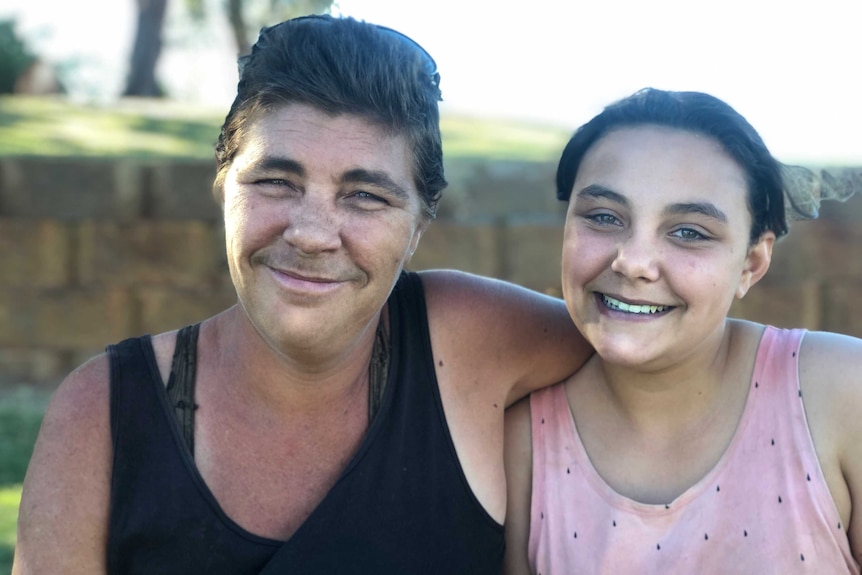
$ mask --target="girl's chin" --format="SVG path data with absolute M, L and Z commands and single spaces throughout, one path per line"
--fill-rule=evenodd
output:
M 605 362 L 631 367 L 644 364 L 656 358 L 656 353 L 649 349 L 651 342 L 647 342 L 640 339 L 630 339 L 621 342 L 620 338 L 615 338 L 611 341 L 605 338 L 590 341 L 597 353 Z

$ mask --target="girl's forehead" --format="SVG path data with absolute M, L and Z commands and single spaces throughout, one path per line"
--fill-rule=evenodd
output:
M 684 130 L 650 125 L 643 125 L 616 129 L 602 136 L 586 153 L 579 167 L 573 191 L 576 195 L 583 186 L 597 183 L 624 195 L 657 192 L 684 194 L 709 195 L 720 190 L 737 192 L 742 201 L 746 201 L 747 179 L 744 170 L 723 148 L 718 141 L 710 137 Z

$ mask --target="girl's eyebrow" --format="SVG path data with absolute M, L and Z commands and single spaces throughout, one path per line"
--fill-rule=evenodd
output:
M 584 199 L 588 198 L 592 199 L 599 198 L 604 198 L 627 207 L 629 203 L 626 197 L 604 186 L 597 184 L 590 184 L 577 193 L 577 199 Z
M 668 215 L 699 214 L 723 223 L 727 223 L 728 219 L 725 213 L 710 202 L 690 202 L 686 203 L 679 203 L 673 204 L 664 209 L 664 213 Z M 604 186 L 597 184 L 590 184 L 578 192 L 576 197 L 579 199 L 584 198 L 604 198 L 608 200 L 619 204 L 625 207 L 629 207 L 629 202 L 626 197 Z
M 700 214 L 723 223 L 727 223 L 728 219 L 724 212 L 719 209 L 713 204 L 709 202 L 692 202 L 690 203 L 679 203 L 668 206 L 664 211 L 668 215 Z

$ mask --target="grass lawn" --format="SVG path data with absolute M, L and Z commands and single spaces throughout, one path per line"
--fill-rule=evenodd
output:
M 214 146 L 227 110 L 150 100 L 126 100 L 110 106 L 81 105 L 57 98 L 0 96 L 0 157 L 12 155 L 35 156 L 94 156 L 103 157 L 130 156 L 144 158 L 163 157 L 212 159 Z M 566 128 L 528 122 L 443 115 L 441 122 L 445 157 L 450 158 L 475 157 L 535 161 L 556 161 L 571 132 Z

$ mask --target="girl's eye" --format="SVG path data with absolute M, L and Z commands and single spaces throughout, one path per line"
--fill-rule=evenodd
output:
M 705 240 L 709 239 L 708 237 L 694 229 L 690 228 L 680 228 L 673 231 L 670 235 L 677 238 L 688 241 L 694 241 Z
M 596 214 L 592 214 L 584 216 L 587 220 L 597 225 L 602 226 L 621 225 L 620 220 L 613 215 L 608 213 L 600 213 Z

